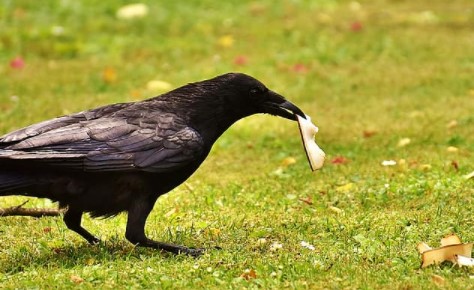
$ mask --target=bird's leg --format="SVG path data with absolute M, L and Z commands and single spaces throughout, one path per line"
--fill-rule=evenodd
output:
M 138 246 L 155 248 L 176 254 L 185 254 L 196 257 L 201 255 L 204 251 L 203 249 L 194 249 L 172 244 L 155 241 L 147 238 L 145 234 L 145 226 L 146 220 L 153 207 L 154 203 L 142 200 L 135 200 L 128 210 L 128 218 L 125 235 L 128 241 Z
M 69 208 L 64 215 L 63 219 L 67 227 L 80 235 L 84 238 L 91 244 L 95 244 L 99 242 L 100 242 L 100 240 L 94 236 L 81 226 L 81 220 L 83 212 L 81 211 L 77 211 L 73 209 Z

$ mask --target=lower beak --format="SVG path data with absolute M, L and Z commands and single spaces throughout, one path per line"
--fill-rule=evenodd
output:
M 288 118 L 288 116 L 281 116 L 292 120 L 297 120 L 296 115 L 298 115 L 305 119 L 306 119 L 306 116 L 301 109 L 300 109 L 292 103 L 288 101 L 285 101 L 285 102 L 279 105 L 279 107 L 286 111 L 288 114 L 288 111 L 292 113 L 290 117 Z

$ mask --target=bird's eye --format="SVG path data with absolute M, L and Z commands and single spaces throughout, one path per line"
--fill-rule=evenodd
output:
M 249 95 L 260 95 L 266 92 L 268 90 L 264 87 L 255 87 L 251 89 L 250 89 L 249 93 L 251 94 Z
M 253 88 L 250 90 L 250 94 L 255 95 L 261 92 L 260 91 L 258 88 Z

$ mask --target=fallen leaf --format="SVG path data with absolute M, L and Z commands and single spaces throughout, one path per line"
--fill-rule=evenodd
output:
M 293 157 L 287 157 L 283 159 L 281 163 L 281 166 L 286 167 L 287 167 L 296 163 L 296 159 Z
M 308 197 L 304 198 L 300 198 L 299 200 L 309 205 L 312 205 L 313 204 L 312 199 L 309 195 Z
M 141 18 L 145 17 L 148 13 L 149 9 L 147 5 L 142 3 L 133 3 L 135 4 L 130 4 L 123 6 L 117 10 L 116 15 L 117 19 L 128 19 Z
M 449 129 L 451 129 L 457 127 L 458 123 L 457 120 L 452 120 L 445 126 Z
M 71 275 L 70 278 L 70 280 L 76 284 L 80 284 L 85 281 L 84 280 L 84 279 L 79 276 L 75 275 Z
M 169 90 L 173 87 L 172 86 L 170 83 L 160 80 L 151 80 L 146 84 L 147 90 L 154 92 L 164 92 Z
M 247 269 L 239 276 L 245 279 L 246 280 L 254 279 L 257 278 L 256 271 L 252 269 Z
M 400 139 L 397 145 L 397 147 L 404 147 L 411 143 L 411 139 L 409 138 L 404 138 Z
M 397 164 L 398 163 L 394 160 L 385 160 L 381 162 L 381 165 L 384 166 L 393 166 Z
M 103 81 L 110 84 L 115 82 L 117 78 L 117 76 L 116 71 L 112 68 L 108 67 L 110 68 L 105 68 L 102 73 L 102 77 Z
M 233 46 L 235 40 L 234 39 L 232 35 L 224 35 L 218 39 L 218 45 L 224 48 L 229 48 Z
M 43 232 L 46 233 L 50 233 L 52 229 L 50 228 L 52 227 L 45 227 L 44 229 L 43 227 Z
M 468 180 L 474 178 L 474 171 L 473 171 L 468 174 L 463 176 L 464 178 L 464 179 Z
M 299 63 L 296 64 L 292 67 L 292 71 L 299 73 L 307 73 L 309 70 L 307 66 L 303 64 Z
M 19 57 L 16 57 L 10 61 L 10 67 L 14 69 L 21 69 L 25 66 L 25 62 L 23 58 Z
M 331 161 L 332 164 L 339 165 L 345 164 L 349 162 L 349 159 L 346 158 L 342 156 L 338 156 L 334 157 Z
M 369 138 L 377 134 L 377 131 L 373 130 L 364 130 L 362 133 L 362 134 L 364 138 Z
M 449 261 L 456 264 L 459 255 L 464 257 L 471 258 L 473 243 L 461 243 L 460 238 L 456 235 L 451 235 L 441 239 L 441 246 L 437 248 L 433 248 L 429 247 L 426 243 L 420 243 L 417 247 L 422 256 L 422 263 L 421 267 L 423 268 L 433 264 L 437 264 L 441 263 L 445 261 Z
M 448 146 L 450 147 L 447 147 L 446 151 L 450 153 L 454 153 L 459 151 L 459 150 L 458 148 L 453 146 Z
M 459 170 L 459 165 L 457 161 L 454 160 L 450 163 L 453 168 L 457 171 Z
M 423 253 L 424 252 L 432 249 L 429 245 L 424 242 L 417 244 L 417 248 L 419 252 L 419 253 Z
M 454 234 L 452 234 L 447 236 L 443 238 L 442 238 L 440 243 L 442 247 L 445 246 L 460 244 L 462 243 L 460 238 L 456 235 Z
M 358 32 L 362 30 L 363 28 L 363 26 L 361 22 L 356 21 L 356 22 L 351 23 L 350 28 L 350 30 L 354 32 Z
M 348 193 L 350 191 L 354 188 L 354 183 L 347 183 L 347 184 L 340 186 L 336 187 L 336 191 L 344 193 Z
M 243 66 L 247 64 L 248 60 L 248 58 L 246 56 L 240 55 L 234 58 L 234 64 L 236 65 Z

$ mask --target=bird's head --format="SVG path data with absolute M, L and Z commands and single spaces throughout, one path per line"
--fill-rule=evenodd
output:
M 259 113 L 264 113 L 282 117 L 292 120 L 296 120 L 296 114 L 306 119 L 304 112 L 279 94 L 267 88 L 264 84 L 252 77 L 241 73 L 228 73 L 209 80 L 213 85 L 218 84 L 220 96 L 228 106 L 228 110 L 233 111 L 237 116 L 242 117 Z

